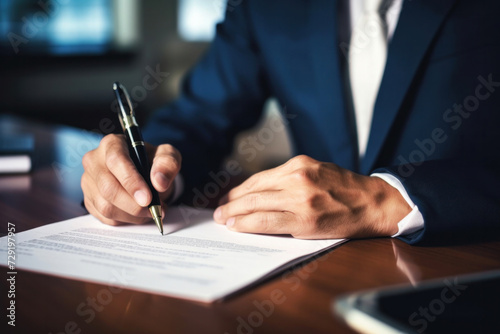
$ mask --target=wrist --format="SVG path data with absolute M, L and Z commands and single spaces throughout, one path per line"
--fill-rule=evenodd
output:
M 372 210 L 369 211 L 373 213 L 371 221 L 374 227 L 374 232 L 379 236 L 392 236 L 398 232 L 398 223 L 411 212 L 411 208 L 398 190 L 382 179 L 377 177 L 370 177 L 370 187 L 372 202 Z

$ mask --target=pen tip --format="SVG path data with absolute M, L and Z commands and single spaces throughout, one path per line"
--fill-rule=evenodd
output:
M 162 224 L 161 217 L 155 217 L 154 220 L 161 234 L 163 235 L 163 228 Z
M 163 235 L 163 225 L 161 215 L 161 206 L 159 205 L 153 205 L 149 207 L 149 208 L 153 218 L 161 234 Z

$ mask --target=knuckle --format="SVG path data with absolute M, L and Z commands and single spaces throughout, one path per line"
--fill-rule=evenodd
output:
M 165 152 L 169 154 L 171 154 L 177 152 L 177 149 L 173 146 L 170 144 L 161 144 L 159 147 L 160 150 Z
M 100 149 L 104 149 L 110 146 L 110 145 L 114 140 L 114 134 L 110 134 L 102 138 L 100 143 L 99 146 Z
M 311 162 L 314 159 L 312 159 L 306 155 L 299 155 L 294 157 L 290 160 L 293 165 L 298 166 L 304 166 Z
M 256 232 L 267 234 L 273 234 L 283 229 L 284 225 L 284 222 L 279 220 L 276 215 L 271 213 L 265 213 L 260 216 L 260 224 L 259 231 Z
M 256 184 L 257 184 L 259 176 L 259 174 L 253 174 L 242 184 L 244 187 L 244 189 L 248 191 L 249 190 L 253 189 Z
M 111 151 L 106 154 L 106 160 L 105 160 L 107 169 L 110 169 L 115 166 L 121 163 L 124 157 L 117 152 L 115 151 Z
M 276 230 L 277 231 L 282 230 L 285 225 L 283 221 L 280 221 L 275 214 L 263 214 L 261 217 L 261 225 L 262 233 L 267 234 L 274 234 Z
M 257 194 L 251 194 L 247 196 L 246 195 L 245 203 L 246 201 L 245 206 L 249 212 L 255 212 L 257 208 L 260 196 Z
M 309 170 L 305 168 L 300 168 L 292 172 L 291 176 L 293 179 L 295 181 L 299 183 L 309 183 L 311 180 L 311 176 Z
M 180 159 L 179 161 L 174 155 L 168 154 L 166 155 L 160 155 L 156 156 L 153 160 L 153 164 L 157 166 L 163 170 L 174 171 L 179 171 L 181 167 Z
M 264 234 L 269 232 L 271 224 L 270 219 L 268 215 L 264 214 L 265 215 L 261 215 L 260 220 L 261 229 Z
M 84 154 L 84 155 L 82 158 L 82 165 L 84 169 L 84 170 L 88 170 L 92 161 L 92 156 L 94 151 L 93 150 Z
M 139 188 L 141 184 L 141 180 L 139 179 L 139 175 L 135 173 L 131 174 L 128 174 L 124 176 L 122 180 L 120 180 L 121 183 L 125 189 L 131 193 L 133 193 L 135 189 Z
M 175 157 L 176 156 L 170 155 L 168 156 L 167 157 L 168 162 L 172 167 L 173 165 L 173 169 L 177 171 L 180 170 L 181 166 L 181 164 L 180 160 Z
M 163 144 L 158 147 L 158 148 L 157 152 L 161 152 L 162 153 L 158 155 L 161 156 L 170 156 L 177 161 L 177 165 L 178 164 L 182 161 L 182 157 L 180 153 L 175 147 L 170 144 Z
M 105 177 L 101 176 L 97 185 L 99 190 L 99 192 L 106 200 L 111 201 L 114 199 L 117 191 L 118 190 L 115 184 L 109 177 Z
M 306 155 L 302 154 L 297 156 L 296 155 L 295 160 L 296 160 L 301 163 L 303 163 L 308 161 L 311 159 Z
M 101 146 L 104 148 L 106 148 L 120 141 L 121 139 L 121 135 L 113 134 L 107 134 L 101 141 Z
M 99 213 L 101 215 L 106 218 L 111 219 L 113 216 L 114 210 L 114 206 L 109 202 L 105 200 L 100 200 L 96 202 L 95 201 L 94 206 Z
M 291 176 L 294 181 L 305 184 L 309 186 L 318 184 L 321 180 L 322 173 L 320 164 L 314 164 L 310 165 L 304 166 L 298 168 L 291 172 Z

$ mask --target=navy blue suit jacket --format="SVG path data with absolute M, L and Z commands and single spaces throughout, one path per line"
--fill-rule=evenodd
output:
M 497 235 L 500 230 L 500 130 L 500 19 L 500 3 L 496 0 L 417 0 L 404 2 L 398 24 L 389 47 L 386 67 L 374 111 L 372 127 L 365 157 L 358 162 L 355 124 L 353 120 L 350 93 L 345 82 L 346 43 L 340 36 L 340 23 L 345 17 L 338 14 L 340 3 L 332 0 L 245 0 L 229 1 L 225 21 L 217 27 L 217 35 L 206 55 L 187 77 L 178 100 L 154 114 L 145 132 L 146 139 L 153 143 L 172 143 L 183 155 L 183 174 L 186 181 L 186 192 L 201 186 L 209 171 L 217 171 L 223 157 L 229 153 L 235 134 L 254 125 L 261 115 L 263 104 L 270 96 L 276 97 L 288 116 L 293 115 L 287 119 L 296 154 L 305 154 L 319 160 L 331 162 L 363 174 L 369 174 L 375 170 L 391 173 L 401 180 L 411 198 L 423 214 L 425 225 L 424 230 L 402 238 L 409 243 L 442 244 L 458 240 L 472 241 Z

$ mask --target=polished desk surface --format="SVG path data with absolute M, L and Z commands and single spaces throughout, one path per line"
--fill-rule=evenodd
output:
M 98 304 L 93 318 L 78 313 L 78 306 L 102 295 L 108 286 L 29 272 L 18 271 L 16 282 L 16 327 L 14 333 L 237 333 L 353 333 L 350 329 L 330 312 L 332 300 L 346 293 L 398 284 L 416 283 L 423 280 L 500 268 L 500 241 L 449 247 L 415 247 L 390 238 L 351 241 L 302 266 L 286 272 L 226 300 L 212 304 L 205 304 L 125 289 L 118 293 L 105 305 Z M 14 131 L 34 134 L 36 142 L 34 171 L 28 175 L 0 175 L 0 233 L 6 234 L 7 222 L 14 223 L 18 232 L 46 224 L 86 214 L 81 205 L 80 177 L 82 172 L 80 160 L 85 151 L 95 146 L 98 139 L 89 132 L 65 127 L 44 125 L 0 115 L 0 131 Z M 262 312 L 256 304 L 269 304 L 276 291 L 283 293 L 280 302 Z M 2 291 L 7 291 L 6 279 L 1 279 Z M 1 328 L 5 328 L 5 316 L 2 316 Z

